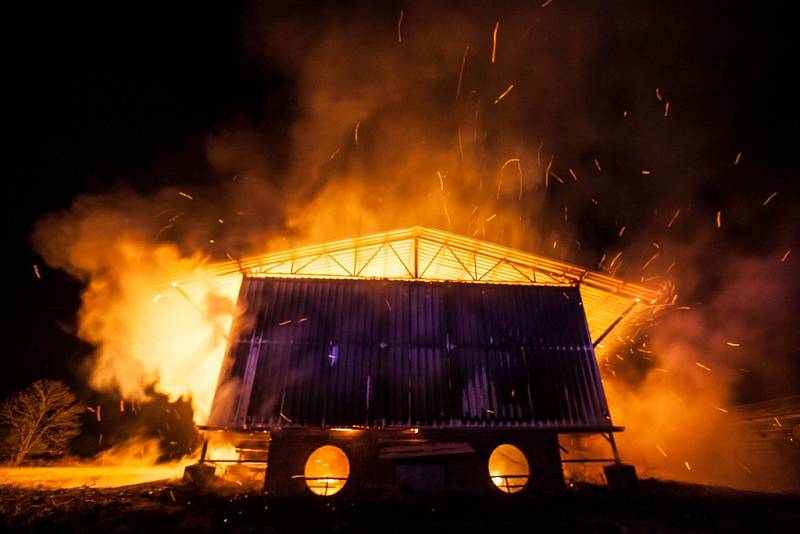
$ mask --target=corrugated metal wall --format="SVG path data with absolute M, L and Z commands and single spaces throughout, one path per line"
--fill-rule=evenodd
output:
M 245 278 L 238 301 L 245 313 L 236 320 L 209 424 L 213 426 L 488 426 L 596 428 L 609 426 L 608 413 L 578 288 L 570 287 L 352 280 Z

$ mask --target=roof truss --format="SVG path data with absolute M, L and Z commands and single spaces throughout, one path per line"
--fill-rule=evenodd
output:
M 656 308 L 665 295 L 662 289 L 628 282 L 567 263 L 452 233 L 418 226 L 405 229 L 249 257 L 236 262 L 227 262 L 211 266 L 213 274 L 225 275 L 240 272 L 249 276 L 264 277 L 294 277 L 439 281 L 455 281 L 471 283 L 493 283 L 579 286 L 592 338 L 596 340 L 605 333 L 606 345 L 631 335 L 644 318 L 646 313 Z M 615 333 L 607 335 L 612 327 Z

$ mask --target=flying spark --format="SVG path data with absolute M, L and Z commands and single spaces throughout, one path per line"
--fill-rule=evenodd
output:
M 514 87 L 514 84 L 510 84 L 507 89 L 503 92 L 494 100 L 494 104 L 498 104 L 507 94 L 509 94 Z
M 609 265 L 609 268 L 610 270 L 622 255 L 624 251 L 620 251 L 612 260 Z
M 778 193 L 777 191 L 775 192 L 774 192 L 770 195 L 763 201 L 762 206 L 765 206 L 775 198 Z
M 456 95 L 456 101 L 459 98 L 461 89 L 464 70 L 470 47 L 466 45 L 462 59 L 461 66 L 459 74 Z
M 737 462 L 737 463 L 744 471 L 750 475 L 752 475 L 752 471 L 744 464 L 740 463 L 742 462 Z
M 397 39 L 398 43 L 402 43 L 402 33 L 401 29 L 404 16 L 404 12 L 401 8 L 400 12 L 399 17 L 397 24 Z
M 493 32 L 492 39 L 491 64 L 494 64 L 496 59 L 496 49 L 497 35 L 499 28 L 499 21 L 496 21 Z
M 669 221 L 667 225 L 667 228 L 671 228 L 671 227 L 674 223 L 678 217 L 681 211 L 680 207 L 675 212 L 672 217 Z
M 642 266 L 641 270 L 643 271 L 646 270 L 649 265 L 660 256 L 660 252 L 659 252 L 655 254 Z

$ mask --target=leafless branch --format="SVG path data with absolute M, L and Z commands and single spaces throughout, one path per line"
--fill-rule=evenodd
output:
M 0 407 L 0 454 L 14 465 L 19 465 L 29 456 L 62 454 L 71 440 L 80 434 L 80 416 L 83 408 L 76 403 L 75 395 L 63 382 L 41 380 L 33 383 L 30 387 L 6 400 Z

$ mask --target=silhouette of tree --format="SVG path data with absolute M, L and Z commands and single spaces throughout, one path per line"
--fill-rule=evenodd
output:
M 76 403 L 75 395 L 63 382 L 40 379 L 24 390 L 12 396 L 0 405 L 0 454 L 14 465 L 19 465 L 28 457 L 42 455 L 58 455 L 63 454 L 70 441 L 80 434 L 80 418 L 83 408 Z

